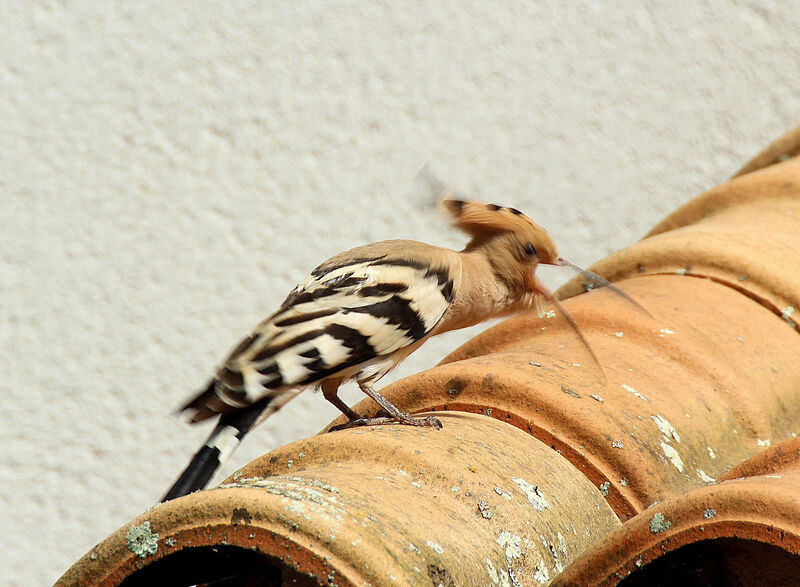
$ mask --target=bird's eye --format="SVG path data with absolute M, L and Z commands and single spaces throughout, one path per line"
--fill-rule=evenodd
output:
M 536 248 L 530 243 L 527 243 L 524 247 L 524 251 L 527 256 L 536 256 L 537 254 Z

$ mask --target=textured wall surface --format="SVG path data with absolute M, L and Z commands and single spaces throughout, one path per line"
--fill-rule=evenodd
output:
M 724 180 L 762 147 L 800 121 L 800 4 L 763 1 L 702 3 L 701 7 L 649 1 L 610 11 L 594 1 L 484 4 L 466 9 L 459 3 L 428 3 L 413 10 L 396 2 L 115 2 L 33 0 L 0 6 L 0 446 L 0 518 L 3 522 L 0 576 L 5 585 L 50 583 L 91 546 L 157 500 L 207 434 L 208 426 L 186 427 L 173 413 L 243 333 L 271 311 L 310 268 L 337 251 L 365 242 L 402 236 L 457 248 L 463 242 L 434 211 L 430 197 L 412 181 L 424 163 L 461 191 L 523 209 L 550 230 L 566 256 L 585 265 L 641 237 L 659 219 L 693 195 Z M 308 392 L 251 435 L 224 473 L 285 442 L 314 433 L 337 414 L 320 396 Z M 386 380 L 428 367 L 470 335 L 454 333 L 428 344 Z M 545 280 L 555 286 L 567 276 L 551 269 Z M 343 395 L 351 402 L 361 395 L 353 389 Z

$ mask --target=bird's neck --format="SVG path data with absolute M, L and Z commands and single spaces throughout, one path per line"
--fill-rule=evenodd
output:
M 436 329 L 438 333 L 472 326 L 488 319 L 505 316 L 532 307 L 536 300 L 535 294 L 525 290 L 501 278 L 485 253 L 480 250 L 458 252 L 460 264 L 460 277 L 456 283 L 453 302 Z

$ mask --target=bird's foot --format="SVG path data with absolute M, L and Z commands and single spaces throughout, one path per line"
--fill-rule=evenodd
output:
M 421 418 L 414 418 L 406 414 L 402 414 L 398 417 L 357 418 L 344 424 L 338 425 L 330 428 L 329 432 L 337 431 L 352 428 L 366 426 L 391 425 L 396 424 L 423 427 L 431 427 L 440 430 L 443 426 L 440 420 L 433 416 L 429 416 Z

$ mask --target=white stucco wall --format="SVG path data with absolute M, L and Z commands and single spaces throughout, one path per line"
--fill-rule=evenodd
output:
M 456 247 L 465 239 L 450 231 L 411 182 L 424 163 L 464 192 L 523 209 L 551 231 L 564 255 L 585 265 L 632 242 L 672 209 L 727 177 L 766 144 L 800 121 L 800 5 L 796 2 L 629 2 L 612 11 L 593 0 L 479 4 L 466 10 L 459 2 L 430 2 L 412 8 L 400 2 L 116 2 L 27 0 L 0 5 L 0 521 L 0 583 L 20 585 L 49 584 L 90 547 L 157 500 L 204 438 L 209 427 L 186 427 L 173 413 L 243 333 L 271 311 L 310 268 L 337 251 L 365 242 L 401 236 Z M 320 396 L 308 393 L 252 434 L 224 473 L 283 443 L 314 433 L 337 414 Z M 431 366 L 468 336 L 455 333 L 429 344 L 397 372 L 399 376 Z M 546 281 L 555 286 L 567 276 L 550 270 Z

